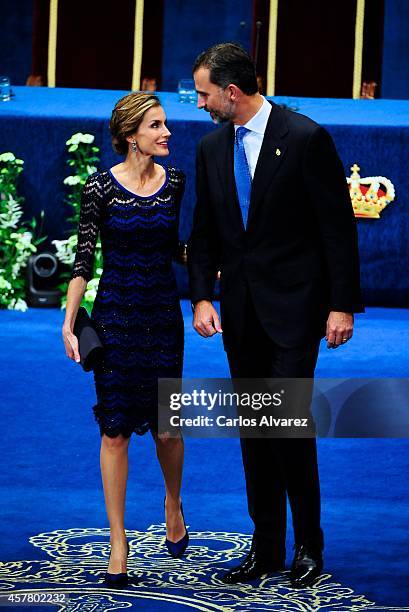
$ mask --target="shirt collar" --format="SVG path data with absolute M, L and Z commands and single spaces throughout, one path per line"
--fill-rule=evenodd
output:
M 248 130 L 264 135 L 272 107 L 270 103 L 266 99 L 263 95 L 263 104 L 254 116 L 244 125 Z M 235 124 L 235 130 L 236 132 L 239 126 Z

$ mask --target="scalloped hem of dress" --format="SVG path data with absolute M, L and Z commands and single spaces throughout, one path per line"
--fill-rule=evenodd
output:
M 156 431 L 156 427 L 148 421 L 138 422 L 139 423 L 132 422 L 123 415 L 116 414 L 117 418 L 114 423 L 110 423 L 111 419 L 104 410 L 104 409 L 100 404 L 96 404 L 93 408 L 95 419 L 99 426 L 101 438 L 104 434 L 112 439 L 120 435 L 126 438 L 131 438 L 132 433 L 141 436 L 151 430 Z

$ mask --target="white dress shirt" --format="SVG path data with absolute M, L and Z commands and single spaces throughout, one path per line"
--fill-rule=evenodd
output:
M 243 126 L 251 131 L 247 132 L 243 139 L 244 148 L 252 179 L 254 178 L 254 174 L 262 144 L 266 127 L 272 107 L 270 103 L 263 96 L 263 103 L 258 112 Z M 235 132 L 239 126 L 235 125 Z

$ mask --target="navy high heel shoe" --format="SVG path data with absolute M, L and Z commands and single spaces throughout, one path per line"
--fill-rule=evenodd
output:
M 115 574 L 110 573 L 106 572 L 105 574 L 104 583 L 107 586 L 111 588 L 125 588 L 128 584 L 128 576 L 126 572 Z M 129 555 L 129 544 L 127 541 L 127 558 Z M 111 551 L 110 554 L 111 557 Z
M 182 502 L 180 506 L 182 516 L 184 523 L 186 533 L 179 541 L 175 542 L 170 541 L 167 537 L 165 540 L 165 544 L 170 555 L 174 558 L 180 558 L 184 553 L 188 545 L 189 539 L 189 535 L 186 527 Z M 166 496 L 164 502 L 166 508 Z

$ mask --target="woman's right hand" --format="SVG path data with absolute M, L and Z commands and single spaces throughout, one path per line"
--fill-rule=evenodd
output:
M 74 334 L 69 327 L 63 326 L 62 333 L 67 357 L 79 363 L 80 362 L 79 347 L 77 338 Z
M 62 331 L 63 338 L 67 357 L 77 362 L 80 362 L 78 339 L 73 332 L 74 325 L 82 299 L 86 289 L 87 281 L 81 276 L 75 276 L 69 283 L 67 293 L 66 311 Z

